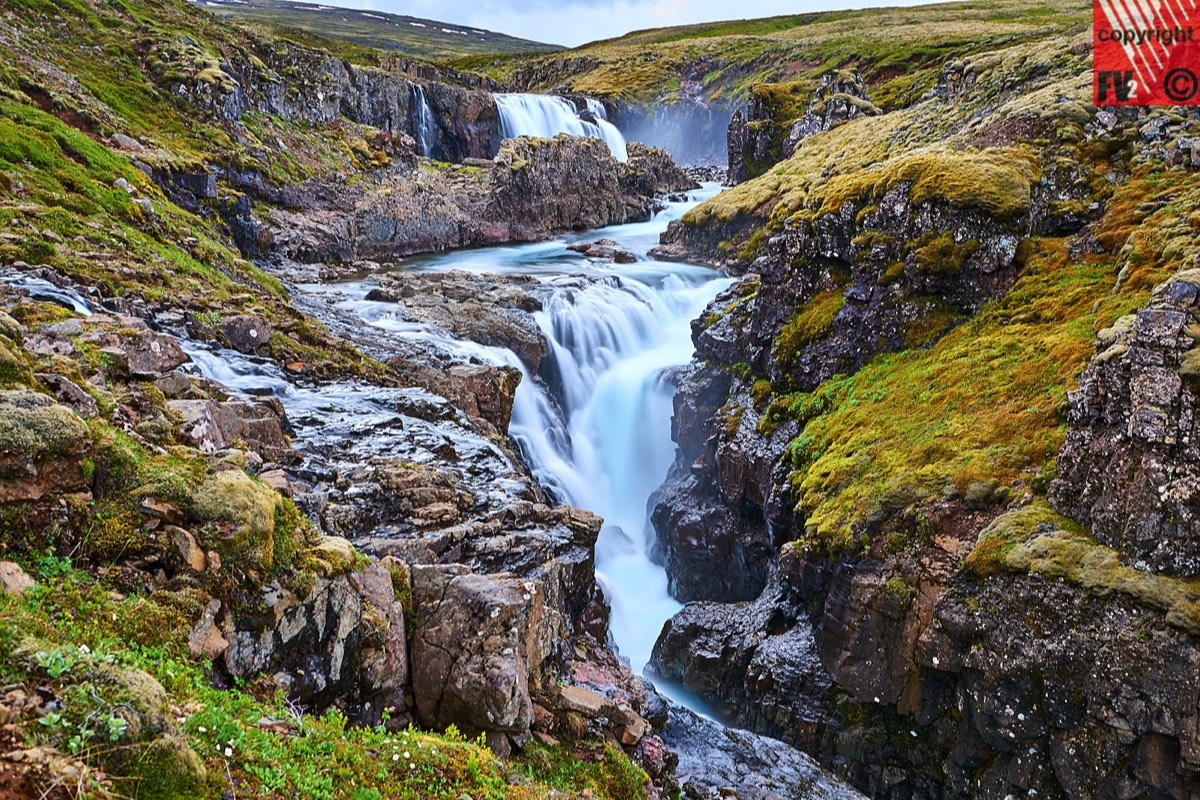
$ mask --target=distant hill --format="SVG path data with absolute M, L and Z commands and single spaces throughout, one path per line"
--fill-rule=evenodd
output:
M 229 19 L 297 30 L 358 45 L 429 60 L 476 55 L 558 51 L 562 47 L 522 39 L 490 31 L 413 17 L 284 0 L 191 0 L 198 6 Z

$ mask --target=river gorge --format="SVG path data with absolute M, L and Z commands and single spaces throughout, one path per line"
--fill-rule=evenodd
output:
M 1055 0 L 1011 0 L 827 13 L 650 29 L 568 50 L 452 23 L 275 0 L 13 0 L 0 17 L 0 786 L 0 798 L 304 798 L 319 800 L 895 800 L 1183 798 L 1200 795 L 1200 450 L 1200 118 L 1186 108 L 1106 107 L 1091 94 L 1094 43 L 1087 9 Z

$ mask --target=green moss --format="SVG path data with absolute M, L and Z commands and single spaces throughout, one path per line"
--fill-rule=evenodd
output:
M 1041 176 L 1036 161 L 1027 151 L 1015 149 L 951 153 L 933 152 L 902 156 L 877 168 L 834 177 L 812 195 L 820 213 L 836 213 L 847 201 L 876 202 L 887 191 L 903 183 L 911 184 L 910 194 L 915 205 L 936 200 L 955 206 L 983 211 L 1005 220 L 1028 210 L 1032 183 Z
M 193 513 L 205 524 L 200 533 L 200 543 L 207 549 L 214 549 L 222 556 L 222 563 L 240 570 L 271 570 L 274 558 L 276 509 L 281 503 L 281 497 L 272 489 L 235 468 L 210 474 L 192 496 Z
M 804 347 L 824 337 L 829 332 L 836 317 L 845 304 L 845 296 L 843 290 L 835 289 L 817 294 L 802 307 L 791 321 L 784 325 L 774 342 L 772 355 L 775 360 L 784 363 L 791 363 Z
M 979 313 L 923 347 L 879 355 L 854 376 L 832 378 L 811 394 L 790 398 L 780 411 L 803 421 L 803 430 L 790 445 L 791 489 L 797 511 L 807 522 L 802 542 L 818 548 L 857 549 L 861 531 L 905 509 L 898 501 L 917 507 L 948 497 L 960 497 L 976 482 L 1005 488 L 1053 460 L 1066 431 L 1060 408 L 1075 376 L 1092 354 L 1096 331 L 1146 302 L 1147 291 L 1126 286 L 1112 292 L 1112 254 L 1068 256 L 1064 240 L 1043 240 L 1026 248 L 1022 276 L 1005 297 L 985 306 Z M 1160 260 L 1140 283 L 1161 282 L 1172 270 Z M 891 487 L 906 487 L 899 495 Z
M 892 576 L 885 582 L 884 587 L 885 592 L 896 599 L 901 606 L 906 609 L 911 603 L 917 591 L 912 587 L 900 576 Z
M 943 275 L 951 275 L 960 272 L 967 259 L 974 255 L 979 249 L 980 245 L 977 240 L 967 240 L 961 243 L 956 242 L 952 232 L 948 231 L 930 236 L 928 241 L 918 244 L 913 250 L 915 267 L 920 272 Z
M 965 561 L 965 566 L 979 577 L 986 577 L 1009 569 L 1008 555 L 1018 544 L 1041 531 L 1054 531 L 1065 530 L 1077 535 L 1082 535 L 1082 529 L 1072 521 L 1058 514 L 1042 503 L 1034 503 L 1019 509 L 999 516 L 981 531 L 974 548 Z
M 645 772 L 631 762 L 623 752 L 609 744 L 600 747 L 597 759 L 581 760 L 569 749 L 560 745 L 552 746 L 533 741 L 525 749 L 518 762 L 518 769 L 527 775 L 563 791 L 589 790 L 597 800 L 641 800 L 648 797 L 647 787 L 649 780 Z
M 66 407 L 56 403 L 50 397 L 25 390 L 0 391 L 0 451 L 35 458 L 58 456 L 81 452 L 88 445 L 89 429 L 80 418 Z
M 1117 550 L 1097 543 L 1077 524 L 1054 513 L 1040 504 L 1034 504 L 998 518 L 981 533 L 978 543 L 968 559 L 968 564 L 978 575 L 987 576 L 1001 571 L 1028 572 L 1065 580 L 1096 596 L 1121 595 L 1139 604 L 1164 613 L 1167 624 L 1193 635 L 1200 634 L 1200 580 L 1160 575 L 1124 565 Z

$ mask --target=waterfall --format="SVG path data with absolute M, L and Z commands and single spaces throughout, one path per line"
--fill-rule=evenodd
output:
M 655 537 L 648 518 L 648 496 L 663 482 L 676 452 L 670 435 L 674 386 L 666 377 L 668 369 L 689 362 L 693 351 L 690 324 L 727 280 L 706 275 L 697 282 L 667 274 L 656 286 L 626 275 L 551 294 L 536 318 L 551 347 L 551 355 L 559 380 L 561 419 L 539 383 L 528 379 L 519 386 L 510 431 L 525 453 L 536 477 L 567 503 L 598 513 L 605 521 L 596 547 L 597 576 L 612 605 L 610 628 L 621 653 L 639 675 L 648 660 L 662 624 L 682 606 L 670 597 L 665 572 L 649 559 Z
M 413 84 L 414 93 L 413 104 L 415 113 L 414 120 L 415 136 L 420 154 L 425 157 L 432 157 L 434 143 L 436 136 L 437 130 L 432 111 L 426 99 L 424 89 L 420 84 Z
M 608 120 L 603 104 L 593 99 L 587 99 L 587 108 L 595 122 L 583 119 L 569 100 L 557 96 L 519 93 L 511 94 L 494 94 L 501 118 L 502 135 L 507 139 L 519 136 L 552 137 L 560 133 L 596 138 L 604 140 L 615 158 L 620 161 L 627 161 L 626 142 L 619 129 Z

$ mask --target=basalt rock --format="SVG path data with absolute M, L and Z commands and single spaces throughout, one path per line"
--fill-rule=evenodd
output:
M 647 196 L 685 192 L 699 187 L 695 180 L 676 164 L 667 150 L 657 147 L 653 147 L 634 141 L 627 144 L 628 159 L 622 180 L 622 184 L 626 191 L 632 194 Z
M 228 646 L 220 657 L 224 666 L 233 677 L 247 678 L 266 673 L 297 702 L 308 707 L 339 704 L 351 718 L 364 724 L 378 724 L 385 709 L 400 723 L 412 719 L 408 655 L 403 606 L 395 596 L 392 576 L 385 567 L 377 563 L 344 574 L 317 575 L 310 587 L 287 587 L 274 582 L 263 588 L 259 613 L 250 613 L 245 609 L 225 614 L 220 628 Z
M 854 373 L 877 354 L 935 340 L 988 299 L 1005 292 L 1019 273 L 1018 245 L 1028 227 L 1043 224 L 1043 202 L 1031 196 L 1027 214 L 1008 222 L 983 212 L 936 202 L 914 203 L 903 183 L 868 208 L 850 201 L 837 212 L 818 215 L 772 238 L 741 280 L 717 298 L 693 325 L 696 354 L 693 367 L 680 373 L 672 432 L 680 448 L 666 483 L 653 500 L 652 516 L 674 594 L 682 599 L 747 600 L 758 595 L 779 542 L 771 541 L 770 524 L 780 531 L 788 529 L 787 508 L 777 490 L 786 484 L 781 455 L 796 432 L 792 422 L 773 419 L 769 396 L 811 391 L 833 375 Z M 714 556 L 728 567 L 715 580 L 708 566 Z
M 1149 305 L 1100 333 L 1094 358 L 1080 379 L 1079 388 L 1068 395 L 1069 435 L 1057 461 L 1061 477 L 1053 483 L 1052 498 L 1057 509 L 1087 526 L 1096 539 L 1117 549 L 1132 563 L 1175 575 L 1200 576 L 1200 440 L 1196 417 L 1200 351 L 1195 348 L 1200 339 L 1199 272 L 1192 270 L 1157 288 Z

